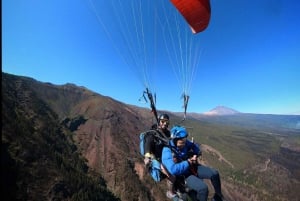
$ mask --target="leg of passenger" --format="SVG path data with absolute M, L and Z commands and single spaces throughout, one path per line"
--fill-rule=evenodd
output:
M 167 170 L 163 164 L 161 164 L 161 171 L 165 176 L 166 174 L 167 180 L 167 184 L 168 190 L 166 194 L 168 198 L 173 198 L 175 196 L 176 192 L 174 187 L 174 183 L 176 179 L 176 177 L 170 174 Z
M 193 175 L 190 175 L 186 180 L 186 184 L 188 188 L 196 191 L 197 193 L 197 199 L 200 201 L 207 201 L 208 193 L 208 188 L 206 184 L 199 178 Z
M 197 173 L 199 178 L 204 179 L 210 179 L 215 191 L 215 193 L 221 196 L 222 196 L 221 187 L 221 183 L 219 173 L 218 171 L 212 168 L 206 166 L 200 165 L 198 167 Z

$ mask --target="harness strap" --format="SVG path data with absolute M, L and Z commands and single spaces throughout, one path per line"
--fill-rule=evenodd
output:
M 145 97 L 144 95 L 147 94 L 147 96 L 150 102 L 151 111 L 152 111 L 154 116 L 156 120 L 157 125 L 159 122 L 156 108 L 155 103 L 156 105 L 156 97 L 154 94 L 154 99 L 152 94 L 151 91 L 147 88 L 146 87 L 146 91 L 143 92 L 143 95 Z

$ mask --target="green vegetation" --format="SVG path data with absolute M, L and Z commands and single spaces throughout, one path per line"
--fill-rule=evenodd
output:
M 287 144 L 290 146 L 299 147 L 299 141 L 300 137 L 299 132 L 292 130 L 289 132 L 279 129 L 278 132 L 270 132 L 270 127 L 256 126 L 249 125 L 249 126 L 242 125 L 242 123 L 229 125 L 224 119 L 222 124 L 219 123 L 222 117 L 218 117 L 218 121 L 216 123 L 205 120 L 189 120 L 184 123 L 188 129 L 190 134 L 189 139 L 193 137 L 194 141 L 203 144 L 208 145 L 216 150 L 227 160 L 234 166 L 232 167 L 227 163 L 220 160 L 219 156 L 212 152 L 205 152 L 203 158 L 205 163 L 219 170 L 223 180 L 233 184 L 238 192 L 251 192 L 260 200 L 283 200 L 284 196 L 291 197 L 298 195 L 293 190 L 292 184 L 299 187 L 299 181 L 291 182 L 295 178 L 300 178 L 298 169 L 300 168 L 299 153 L 284 152 L 282 149 L 282 144 Z M 279 193 L 283 182 L 286 190 L 290 193 Z M 284 169 L 279 169 L 278 164 L 288 169 L 291 175 Z M 278 195 L 273 198 L 272 193 Z M 274 165 L 273 161 L 278 163 Z M 269 122 L 270 118 L 265 121 Z

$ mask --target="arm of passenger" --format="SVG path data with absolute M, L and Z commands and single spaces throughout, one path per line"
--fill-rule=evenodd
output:
M 177 163 L 174 162 L 172 152 L 170 148 L 166 147 L 163 148 L 162 157 L 162 162 L 168 170 L 172 175 L 181 175 L 187 173 L 187 172 L 189 169 L 189 165 L 188 161 L 184 161 Z
M 193 153 L 198 156 L 202 153 L 201 152 L 199 145 L 190 141 L 187 141 L 188 147 L 191 147 Z

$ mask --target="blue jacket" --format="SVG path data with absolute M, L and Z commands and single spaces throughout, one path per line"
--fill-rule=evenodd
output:
M 170 143 L 170 147 L 164 147 L 162 153 L 162 162 L 169 172 L 173 175 L 177 176 L 181 175 L 188 176 L 191 174 L 190 170 L 190 166 L 187 160 L 192 155 L 197 155 L 201 152 L 199 146 L 192 142 L 188 140 L 187 139 L 185 147 L 181 150 L 178 149 L 174 144 L 173 140 L 171 140 Z

